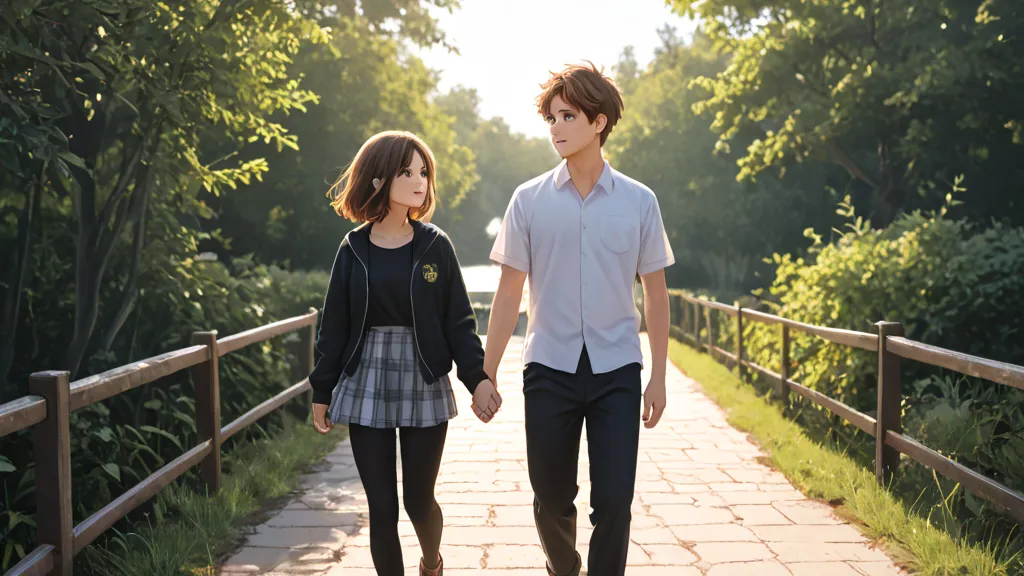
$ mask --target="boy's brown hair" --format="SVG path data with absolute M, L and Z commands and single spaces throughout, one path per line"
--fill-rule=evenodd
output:
M 379 222 L 388 214 L 390 207 L 390 188 L 394 177 L 411 164 L 414 151 L 419 153 L 425 165 L 428 183 L 424 203 L 418 208 L 410 209 L 408 218 L 428 222 L 435 209 L 435 160 L 431 150 L 422 140 L 410 132 L 400 131 L 384 131 L 373 136 L 364 143 L 350 164 L 329 190 L 327 194 L 336 213 L 355 222 Z M 373 178 L 382 180 L 379 189 L 375 188 Z
M 590 66 L 570 65 L 558 73 L 552 72 L 548 81 L 541 85 L 542 92 L 537 98 L 538 113 L 545 118 L 550 114 L 549 110 L 551 102 L 556 95 L 560 95 L 566 102 L 586 115 L 589 122 L 593 123 L 599 114 L 604 114 L 608 120 L 600 135 L 600 144 L 603 146 L 608 136 L 620 118 L 624 107 L 621 95 L 613 80 L 605 75 L 591 61 L 585 61 Z

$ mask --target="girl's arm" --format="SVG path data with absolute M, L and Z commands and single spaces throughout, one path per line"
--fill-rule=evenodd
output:
M 457 369 L 457 376 L 472 395 L 480 382 L 489 378 L 484 369 L 484 350 L 477 332 L 476 317 L 466 288 L 457 256 L 449 238 L 444 236 L 449 250 L 447 270 L 447 279 L 448 289 L 446 318 L 443 320 L 446 338 Z
M 343 243 L 339 248 L 332 270 L 321 318 L 321 324 L 316 343 L 316 348 L 320 356 L 309 378 L 313 393 L 312 404 L 330 404 L 332 392 L 340 377 L 343 368 L 341 356 L 346 345 L 348 333 L 348 287 L 350 261 Z

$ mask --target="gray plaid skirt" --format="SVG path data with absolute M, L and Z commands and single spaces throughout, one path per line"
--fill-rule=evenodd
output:
M 418 365 L 413 332 L 411 327 L 372 327 L 366 333 L 360 363 L 354 375 L 350 377 L 344 373 L 333 391 L 328 413 L 332 424 L 357 424 L 374 428 L 427 427 L 443 423 L 455 417 L 458 413 L 449 376 L 445 374 L 432 384 L 428 384 L 422 375 Z

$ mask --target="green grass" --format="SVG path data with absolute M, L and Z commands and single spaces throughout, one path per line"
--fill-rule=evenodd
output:
M 225 455 L 224 468 L 231 471 L 223 475 L 221 491 L 209 497 L 205 490 L 193 489 L 197 482 L 177 481 L 161 491 L 145 521 L 137 522 L 129 533 L 114 533 L 102 546 L 89 546 L 76 561 L 76 572 L 117 576 L 214 576 L 218 558 L 237 544 L 244 527 L 257 519 L 264 506 L 296 489 L 300 473 L 319 461 L 344 438 L 347 430 L 337 426 L 331 434 L 321 435 L 308 423 L 286 415 L 283 426 L 258 439 L 238 445 Z
M 872 472 L 838 450 L 811 440 L 800 426 L 785 417 L 779 405 L 771 403 L 759 395 L 753 387 L 742 383 L 735 374 L 719 363 L 672 338 L 669 348 L 669 359 L 700 384 L 704 392 L 726 412 L 731 425 L 750 434 L 770 456 L 772 465 L 787 477 L 792 484 L 810 497 L 837 504 L 837 512 L 860 527 L 868 537 L 880 542 L 896 562 L 914 573 L 929 576 L 965 575 L 980 576 L 1009 575 L 1015 558 L 1001 558 L 994 544 L 982 546 L 953 538 L 910 510 L 892 494 L 878 485 Z

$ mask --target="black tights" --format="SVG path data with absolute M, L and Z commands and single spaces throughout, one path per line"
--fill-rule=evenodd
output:
M 374 428 L 351 424 L 349 432 L 355 463 L 368 500 L 370 525 L 370 547 L 375 568 L 379 576 L 404 576 L 404 564 L 398 531 L 399 509 L 397 488 L 396 439 L 395 429 Z M 446 422 L 429 428 L 399 428 L 403 473 L 403 497 L 405 509 L 414 527 L 426 565 L 433 566 L 438 557 L 443 521 L 442 513 L 434 495 L 435 484 L 441 462 L 448 424 Z

